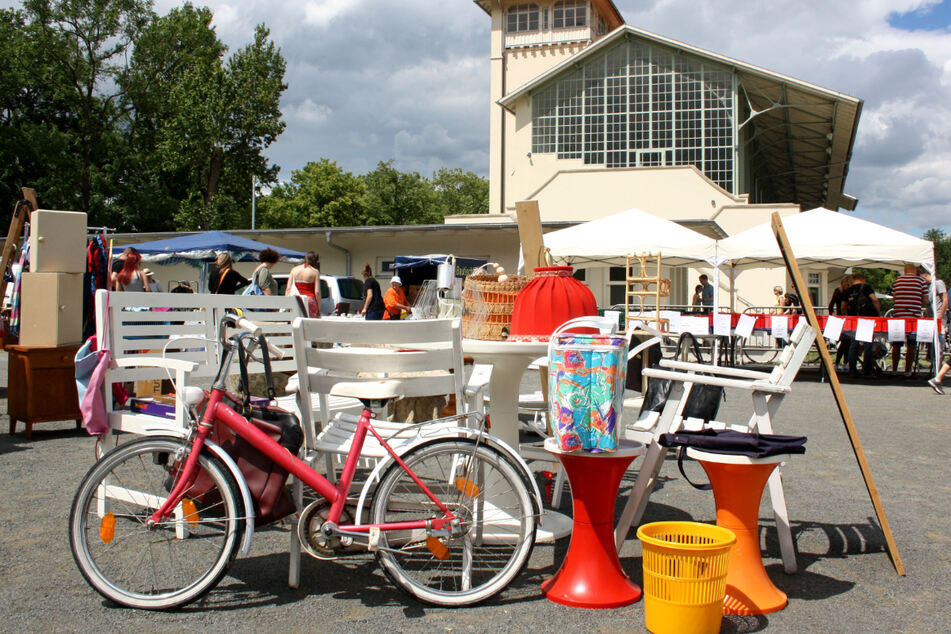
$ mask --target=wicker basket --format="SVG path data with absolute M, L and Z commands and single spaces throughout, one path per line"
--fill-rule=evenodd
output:
M 463 306 L 463 335 L 467 338 L 485 340 L 503 340 L 507 338 L 511 324 L 511 318 L 516 295 L 530 280 L 527 276 L 509 275 L 505 281 L 499 282 L 499 275 L 476 272 L 465 279 L 462 292 Z

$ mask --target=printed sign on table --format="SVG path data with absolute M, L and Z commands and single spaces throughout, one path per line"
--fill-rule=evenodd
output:
M 935 334 L 935 324 L 933 320 L 929 319 L 919 319 L 916 324 L 917 338 L 919 342 L 933 341 Z
M 682 316 L 680 322 L 680 327 L 682 332 L 689 332 L 695 335 L 709 335 L 709 322 L 707 317 L 687 316 Z
M 729 336 L 731 333 L 731 313 L 715 313 L 713 319 L 713 327 L 714 335 L 723 336 Z
M 905 342 L 905 323 L 904 319 L 887 319 L 888 336 L 887 340 L 890 342 Z
M 778 339 L 784 339 L 788 338 L 789 326 L 789 321 L 787 316 L 771 316 L 771 336 Z
M 752 315 L 746 314 L 742 314 L 734 331 L 735 335 L 747 338 L 751 335 L 757 319 Z
M 856 329 L 855 340 L 863 342 L 870 342 L 873 340 L 875 321 L 868 319 L 858 319 Z
M 836 316 L 829 316 L 826 322 L 826 325 L 823 334 L 825 338 L 831 341 L 836 342 L 840 340 L 845 320 L 844 318 Z

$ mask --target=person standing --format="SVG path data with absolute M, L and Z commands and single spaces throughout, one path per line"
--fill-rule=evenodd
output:
M 144 292 L 149 292 L 150 288 L 143 272 L 139 267 L 141 260 L 141 256 L 137 250 L 132 247 L 127 247 L 122 255 L 126 256 L 122 259 L 122 268 L 116 273 L 112 273 L 112 286 L 114 290 L 119 291 Z
M 895 280 L 892 287 L 894 307 L 890 316 L 896 318 L 920 318 L 922 313 L 922 306 L 927 303 L 927 297 L 928 283 L 918 273 L 915 264 L 907 263 L 904 266 L 904 273 Z M 916 335 L 906 332 L 905 377 L 911 377 L 913 364 L 918 352 Z M 902 342 L 893 342 L 892 347 L 892 372 L 896 374 L 901 353 Z
M 147 268 L 142 271 L 150 292 L 162 292 L 162 286 L 160 281 L 156 279 L 154 272 Z
M 256 269 L 252 276 L 253 282 L 260 288 L 263 295 L 278 295 L 278 284 L 272 275 L 270 271 L 280 259 L 280 256 L 276 250 L 270 248 L 266 248 L 260 252 L 259 259 L 261 263 Z
M 948 330 L 948 310 L 949 298 L 947 288 L 944 282 L 925 270 L 922 275 L 929 284 L 928 293 L 928 301 L 930 305 L 933 286 L 938 306 L 938 311 L 936 316 L 940 326 L 940 332 L 944 333 L 947 338 Z M 932 367 L 938 367 L 939 356 L 935 355 L 935 348 L 933 342 L 927 342 L 928 357 L 932 364 Z
M 700 285 L 703 287 L 701 293 L 701 305 L 703 308 L 704 312 L 709 312 L 712 310 L 714 298 L 714 287 L 709 283 L 707 274 L 700 274 L 699 279 Z
M 251 284 L 249 280 L 233 269 L 233 260 L 230 254 L 226 252 L 222 252 L 217 255 L 216 260 L 216 269 L 210 274 L 208 284 L 209 292 L 216 294 L 225 294 L 232 295 L 237 290 Z
M 410 311 L 411 307 L 408 305 L 405 293 L 402 288 L 401 280 L 398 276 L 394 276 L 391 280 L 391 285 L 384 297 L 385 312 L 383 318 L 385 320 L 400 320 L 403 311 Z
M 871 286 L 867 284 L 865 276 L 861 272 L 857 272 L 852 275 L 853 282 L 847 293 L 844 308 L 848 316 L 867 317 L 874 317 L 879 316 L 881 311 L 880 302 Z M 850 345 L 848 359 L 850 376 L 854 377 L 858 376 L 857 364 L 860 347 L 863 354 L 863 369 L 862 376 L 866 378 L 872 378 L 873 356 L 873 347 L 872 342 L 861 342 L 853 338 Z
M 317 318 L 321 317 L 320 302 L 316 294 L 316 289 L 320 289 L 319 256 L 313 251 L 308 251 L 305 255 L 304 262 L 292 268 L 290 272 L 285 295 L 292 295 L 295 288 L 298 294 L 306 300 L 308 308 L 308 313 L 311 318 Z
M 842 279 L 839 286 L 834 291 L 828 307 L 829 315 L 846 316 L 845 306 L 847 291 L 852 286 L 852 275 L 846 274 Z M 842 359 L 847 359 L 852 337 L 843 332 L 838 343 L 835 360 L 835 366 L 838 367 Z
M 366 320 L 382 320 L 385 309 L 383 298 L 379 284 L 372 274 L 372 270 L 368 262 L 362 271 L 362 275 L 364 279 L 364 306 L 359 312 L 364 315 Z

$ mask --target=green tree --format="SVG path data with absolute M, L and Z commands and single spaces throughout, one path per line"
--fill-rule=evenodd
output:
M 293 171 L 290 182 L 276 186 L 269 195 L 260 200 L 261 227 L 266 228 L 323 227 L 361 225 L 367 214 L 366 199 L 367 187 L 361 179 L 341 169 L 336 162 L 324 158 L 319 161 L 309 163 L 302 169 Z
M 152 16 L 150 0 L 99 0 L 92 2 L 77 0 L 24 0 L 23 7 L 27 24 L 22 34 L 29 42 L 31 53 L 20 58 L 22 63 L 31 64 L 26 70 L 48 98 L 47 125 L 34 126 L 35 137 L 32 143 L 50 143 L 44 152 L 47 172 L 35 183 L 43 200 L 49 204 L 90 213 L 90 225 L 102 221 L 114 190 L 113 170 L 120 141 L 120 124 L 126 113 L 121 106 L 121 92 L 117 90 L 126 71 L 125 60 L 130 48 Z M 43 63 L 32 63 L 41 56 Z
M 435 191 L 440 211 L 443 216 L 454 214 L 477 214 L 488 213 L 489 201 L 489 185 L 487 180 L 472 172 L 464 172 L 458 168 L 441 168 L 433 174 L 432 185 Z
M 416 172 L 406 173 L 400 172 L 392 166 L 393 160 L 378 163 L 377 168 L 362 177 L 367 187 L 367 204 L 369 216 L 368 224 L 383 225 L 430 224 L 442 222 L 442 218 L 435 191 L 430 183 Z
M 941 229 L 933 228 L 924 233 L 924 239 L 931 241 L 934 245 L 936 268 L 936 276 L 943 281 L 947 282 L 951 281 L 951 236 L 949 236 Z
M 269 164 L 263 152 L 285 128 L 279 108 L 280 96 L 287 86 L 284 82 L 285 61 L 262 24 L 256 28 L 254 42 L 222 62 L 225 48 L 214 35 L 209 11 L 187 5 L 154 22 L 155 36 L 145 40 L 133 59 L 135 92 L 143 105 L 138 133 L 141 141 L 154 138 L 155 155 L 151 173 L 162 173 L 175 184 L 174 197 L 181 202 L 173 218 L 178 229 L 225 228 L 250 225 L 249 191 L 253 176 L 263 183 L 275 181 L 279 167 Z M 142 147 L 139 159 L 149 161 L 143 154 L 148 147 Z
M 186 81 L 188 74 L 209 77 L 219 68 L 227 47 L 219 41 L 211 24 L 213 16 L 210 10 L 187 4 L 161 17 L 156 17 L 143 32 L 137 42 L 123 86 L 125 102 L 131 113 L 126 133 L 127 153 L 119 169 L 122 186 L 118 191 L 119 207 L 128 212 L 116 223 L 143 231 L 174 229 L 173 219 L 183 202 L 191 198 L 194 170 L 184 160 L 174 161 L 155 149 L 169 137 L 169 120 L 179 110 L 169 106 L 169 95 Z

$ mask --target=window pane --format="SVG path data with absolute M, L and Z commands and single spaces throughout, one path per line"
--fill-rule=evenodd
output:
M 713 67 L 701 61 L 661 47 L 629 39 L 586 61 L 580 69 L 552 83 L 533 95 L 532 153 L 555 153 L 559 159 L 584 159 L 585 164 L 621 167 L 644 165 L 694 165 L 721 187 L 732 192 L 734 165 L 733 77 L 731 72 Z M 585 2 L 556 2 L 553 12 L 553 26 L 572 26 L 587 18 Z

